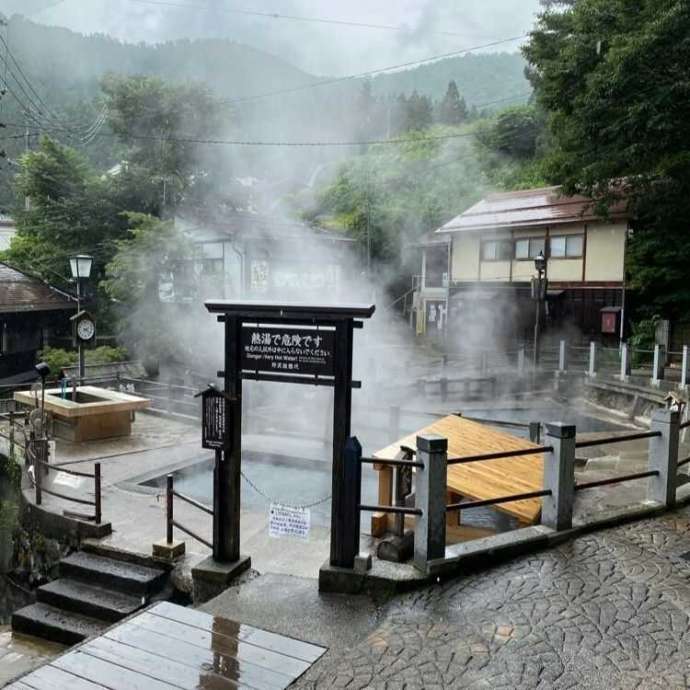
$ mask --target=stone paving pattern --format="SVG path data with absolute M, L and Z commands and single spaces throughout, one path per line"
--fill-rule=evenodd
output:
M 295 687 L 304 688 L 377 688 L 385 689 L 498 688 L 685 688 L 690 686 L 690 563 L 681 557 L 690 550 L 690 509 L 683 509 L 657 519 L 638 522 L 582 537 L 557 547 L 393 599 L 384 608 L 377 627 L 358 644 L 332 648 Z

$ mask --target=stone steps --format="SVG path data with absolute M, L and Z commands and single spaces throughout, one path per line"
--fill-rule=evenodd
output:
M 148 596 L 157 591 L 162 587 L 167 576 L 166 571 L 126 562 L 90 553 L 79 551 L 60 561 L 60 576 L 83 580 L 92 584 L 99 585 L 138 596 Z
M 42 602 L 37 602 L 21 609 L 12 615 L 12 627 L 13 631 L 68 645 L 76 644 L 91 636 L 100 634 L 108 627 L 109 623 L 74 612 L 61 609 Z
M 75 644 L 95 634 L 99 634 L 110 625 L 128 616 L 148 604 L 151 597 L 161 592 L 167 581 L 168 571 L 125 561 L 91 552 L 76 552 L 63 559 L 59 563 L 60 578 L 38 588 L 36 603 L 23 608 L 12 615 L 12 627 L 15 631 L 68 645 Z
M 116 622 L 136 611 L 146 603 L 146 598 L 131 595 L 105 588 L 92 586 L 80 581 L 69 578 L 59 578 L 37 589 L 37 600 L 67 611 L 78 613 L 111 622 Z

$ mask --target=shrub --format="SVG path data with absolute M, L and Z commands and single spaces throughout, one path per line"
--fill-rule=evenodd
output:
M 40 355 L 41 359 L 47 363 L 50 368 L 52 376 L 57 376 L 60 370 L 68 367 L 75 366 L 78 360 L 78 352 L 75 350 L 68 350 L 48 347 L 41 351 Z M 85 360 L 86 364 L 104 364 L 123 361 L 127 359 L 128 353 L 125 347 L 100 346 L 93 349 L 87 349 L 85 353 Z

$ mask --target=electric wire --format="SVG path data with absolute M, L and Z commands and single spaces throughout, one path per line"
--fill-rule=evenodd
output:
M 128 0 L 131 2 L 148 5 L 184 9 L 208 11 L 259 17 L 269 19 L 322 24 L 398 32 L 411 33 L 413 28 L 402 25 L 395 25 L 348 20 L 342 20 L 331 18 L 284 14 L 280 13 L 229 7 L 212 7 L 180 2 L 175 2 L 168 0 Z M 427 31 L 427 35 L 442 35 L 450 37 L 466 37 L 467 34 L 449 31 Z
M 273 141 L 209 138 L 178 136 L 150 135 L 127 133 L 127 137 L 136 141 L 146 141 L 209 145 L 217 145 L 247 147 L 304 147 L 308 148 L 327 147 L 355 147 L 366 146 L 403 145 L 477 137 L 476 132 L 455 132 L 457 133 L 434 135 L 413 135 L 406 137 L 396 137 L 385 139 L 379 139 L 344 141 Z M 521 94 L 476 105 L 477 108 L 483 108 L 494 104 L 530 97 L 531 91 Z M 118 138 L 117 134 L 110 132 L 97 132 L 95 137 Z M 32 127 L 31 129 L 43 131 L 63 131 L 64 128 L 47 127 Z M 20 123 L 7 122 L 5 126 L 24 128 Z
M 276 96 L 288 94 L 334 84 L 357 80 L 380 74 L 397 71 L 435 62 L 453 57 L 457 57 L 471 52 L 521 40 L 529 35 L 525 33 L 520 35 L 494 41 L 481 45 L 461 49 L 430 57 L 375 69 L 349 75 L 316 81 L 298 86 L 247 96 L 230 99 L 223 99 L 219 102 L 230 104 L 248 102 Z

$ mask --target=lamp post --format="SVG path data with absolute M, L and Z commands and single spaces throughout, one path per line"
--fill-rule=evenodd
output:
M 87 280 L 90 276 L 93 261 L 93 257 L 85 254 L 71 256 L 69 260 L 72 277 L 76 282 L 77 292 L 77 305 L 78 313 L 81 313 L 82 289 L 82 281 Z M 83 381 L 85 375 L 84 354 L 84 349 L 80 338 L 78 340 L 78 375 L 80 383 Z
M 41 379 L 41 404 L 40 408 L 41 418 L 41 439 L 45 438 L 45 415 L 44 411 L 45 407 L 45 391 L 46 379 L 50 372 L 49 366 L 44 362 L 40 362 L 35 366 L 35 370 L 39 375 Z
M 539 361 L 539 345 L 540 331 L 541 309 L 541 304 L 545 296 L 545 280 L 547 264 L 543 251 L 540 251 L 534 261 L 537 276 L 536 283 L 534 281 L 533 296 L 536 302 L 534 334 L 533 371 L 535 374 Z

